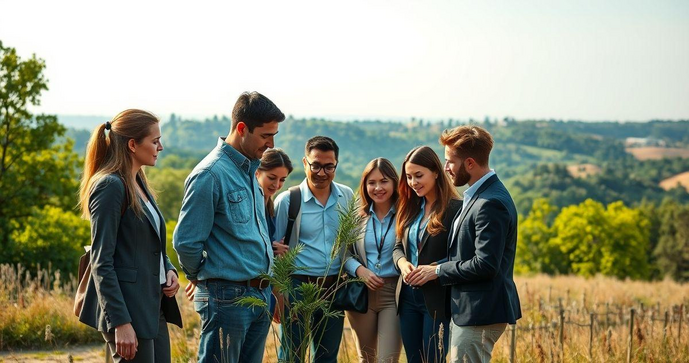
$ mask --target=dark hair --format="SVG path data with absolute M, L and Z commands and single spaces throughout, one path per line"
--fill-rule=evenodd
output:
M 140 217 L 144 212 L 142 205 L 136 194 L 136 179 L 131 175 L 132 165 L 132 155 L 127 143 L 132 139 L 139 145 L 148 136 L 152 125 L 159 123 L 158 117 L 149 112 L 137 109 L 127 109 L 116 115 L 111 121 L 101 124 L 95 128 L 89 140 L 84 161 L 84 166 L 79 193 L 79 199 L 83 217 L 89 218 L 88 200 L 93 187 L 100 180 L 110 174 L 118 174 L 122 179 L 128 194 L 128 199 L 134 212 Z M 144 170 L 142 167 L 137 174 L 144 184 L 155 197 L 148 184 Z
M 459 199 L 459 195 L 445 172 L 438 156 L 429 146 L 421 146 L 413 149 L 407 154 L 402 165 L 401 176 L 406 179 L 406 167 L 407 163 L 412 163 L 427 168 L 438 175 L 435 185 L 436 196 L 436 200 L 431 208 L 431 216 L 427 226 L 427 230 L 430 235 L 434 236 L 445 230 L 442 221 L 451 199 Z M 412 224 L 414 219 L 421 209 L 421 199 L 409 186 L 406 182 L 401 182 L 398 187 L 399 193 L 399 199 L 397 205 L 397 211 L 396 232 L 398 236 L 402 236 L 406 227 Z
M 488 166 L 489 162 L 489 155 L 493 146 L 493 140 L 491 135 L 484 129 L 478 126 L 472 125 L 464 125 L 449 130 L 445 130 L 438 141 L 444 146 L 449 146 L 460 159 L 473 158 L 480 166 Z
M 245 92 L 241 94 L 235 104 L 232 115 L 231 131 L 235 130 L 238 123 L 242 122 L 246 124 L 250 132 L 266 123 L 275 121 L 280 122 L 284 121 L 285 116 L 277 106 L 269 99 L 263 95 L 255 91 L 253 92 Z
M 311 138 L 306 142 L 305 149 L 305 154 L 308 155 L 312 149 L 316 149 L 322 151 L 334 151 L 336 161 L 338 161 L 339 152 L 339 148 L 334 140 L 328 137 L 324 136 L 316 136 Z
M 368 214 L 370 206 L 373 202 L 367 191 L 366 186 L 367 179 L 372 171 L 379 170 L 383 176 L 393 181 L 393 194 L 391 198 L 393 205 L 397 202 L 399 195 L 398 189 L 399 177 L 392 163 L 387 159 L 379 157 L 370 161 L 365 168 L 362 174 L 359 189 L 359 195 L 361 198 L 361 204 L 360 213 L 363 215 Z
M 281 149 L 277 148 L 273 148 L 265 151 L 262 156 L 258 170 L 263 171 L 268 171 L 280 167 L 284 167 L 288 170 L 288 174 L 293 171 L 293 166 L 291 161 L 287 154 Z M 266 209 L 271 217 L 275 217 L 274 204 L 273 199 L 271 198 L 266 201 Z

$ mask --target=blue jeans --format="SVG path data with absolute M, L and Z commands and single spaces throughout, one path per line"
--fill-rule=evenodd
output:
M 401 289 L 399 304 L 399 311 L 400 325 L 403 344 L 408 363 L 435 362 L 445 362 L 448 346 L 449 337 L 450 333 L 449 328 L 449 320 L 442 320 L 434 319 L 429 313 L 425 305 L 424 297 L 421 289 L 413 289 L 409 286 L 404 284 Z M 443 325 L 442 353 L 438 348 L 438 343 L 440 324 Z
M 237 362 L 258 363 L 262 362 L 266 339 L 270 325 L 270 318 L 265 308 L 248 308 L 235 304 L 238 298 L 247 297 L 255 297 L 267 302 L 270 289 L 261 289 L 238 285 L 225 281 L 220 280 L 211 282 L 205 281 L 198 282 L 194 298 L 194 306 L 201 318 L 201 332 L 198 362 Z
M 286 302 L 284 317 L 281 330 L 281 346 L 279 352 L 279 360 L 301 363 L 298 358 L 298 353 L 303 344 L 308 344 L 305 348 L 309 348 L 311 353 L 312 361 L 316 363 L 337 363 L 337 358 L 342 337 L 344 324 L 344 315 L 337 317 L 325 318 L 323 310 L 318 310 L 313 313 L 311 321 L 312 341 L 303 343 L 304 333 L 303 325 L 305 320 L 298 316 L 294 320 L 290 321 L 290 312 Z M 298 287 L 301 282 L 292 280 L 293 287 Z M 302 297 L 297 293 L 296 300 Z

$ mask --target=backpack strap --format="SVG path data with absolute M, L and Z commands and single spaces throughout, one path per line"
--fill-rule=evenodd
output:
M 289 199 L 290 201 L 288 213 L 288 219 L 287 226 L 284 238 L 284 244 L 289 245 L 295 221 L 299 213 L 301 205 L 301 191 L 298 185 L 289 188 Z

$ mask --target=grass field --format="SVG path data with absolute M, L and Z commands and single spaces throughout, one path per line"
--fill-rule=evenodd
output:
M 666 158 L 673 158 L 678 157 L 685 158 L 689 158 L 689 149 L 681 148 L 672 148 L 650 147 L 641 147 L 637 148 L 627 148 L 625 152 L 632 154 L 636 159 L 641 160 L 654 160 Z
M 689 192 L 689 172 L 684 172 L 671 177 L 664 180 L 659 183 L 660 187 L 666 190 L 669 190 L 673 188 L 677 187 L 678 184 L 684 187 Z
M 553 277 L 538 275 L 516 278 L 524 316 L 518 323 L 515 342 L 516 360 L 522 362 L 545 362 L 556 361 L 579 362 L 625 362 L 630 335 L 629 323 L 630 309 L 634 308 L 636 313 L 632 333 L 632 362 L 689 362 L 689 330 L 686 307 L 680 314 L 679 306 L 689 304 L 689 285 L 668 281 L 652 282 L 622 281 L 600 277 L 589 279 L 570 276 Z M 0 270 L 0 348 L 0 361 L 68 361 L 70 354 L 73 361 L 103 361 L 100 335 L 77 321 L 71 311 L 73 282 L 63 282 L 59 275 L 42 273 L 36 278 L 26 278 L 26 272 L 4 265 Z M 172 352 L 175 362 L 194 362 L 198 345 L 199 321 L 192 304 L 178 294 L 178 301 L 182 309 L 185 329 L 170 326 Z M 508 362 L 511 351 L 512 332 L 507 330 L 494 349 L 494 362 Z M 340 354 L 340 362 L 356 362 L 356 354 L 350 331 L 346 328 Z M 264 361 L 276 362 L 277 333 L 275 324 L 268 337 Z M 663 330 L 665 311 L 669 312 L 667 328 Z M 564 329 L 560 331 L 560 320 Z

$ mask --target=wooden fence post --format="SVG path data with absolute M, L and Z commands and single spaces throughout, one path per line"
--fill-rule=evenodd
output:
M 629 335 L 628 341 L 627 354 L 627 358 L 626 363 L 630 363 L 632 358 L 633 353 L 632 352 L 633 346 L 634 326 L 634 322 L 635 310 L 633 307 L 630 311 Z
M 681 304 L 679 307 L 679 316 L 678 335 L 678 344 L 681 344 L 682 330 L 682 326 L 684 314 L 684 304 Z
M 590 326 L 589 345 L 589 357 L 591 362 L 593 362 L 592 349 L 593 344 L 594 326 L 594 322 L 595 314 L 591 312 L 590 317 Z
M 516 324 L 512 324 L 514 325 L 510 325 L 511 331 L 510 355 L 509 361 L 510 363 L 514 363 L 516 362 L 515 357 L 516 359 L 516 340 L 517 328 Z
M 667 338 L 667 334 L 669 318 L 669 311 L 666 309 L 665 313 L 663 329 L 663 343 L 665 343 Z
M 564 308 L 563 310 L 561 306 L 559 313 L 559 343 L 560 347 L 561 359 L 563 362 L 564 358 L 564 326 L 565 322 L 564 317 Z
M 609 314 L 610 316 L 609 302 L 606 302 L 605 315 L 605 327 L 606 329 L 609 328 L 610 324 L 609 323 Z

